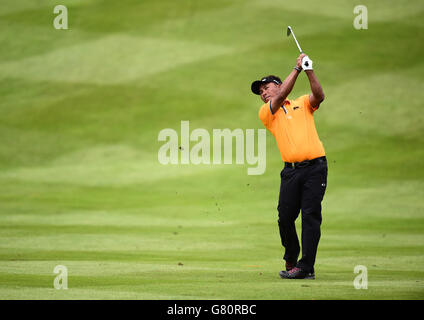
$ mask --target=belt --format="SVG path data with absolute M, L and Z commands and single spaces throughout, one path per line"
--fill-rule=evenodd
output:
M 293 163 L 287 162 L 285 162 L 285 167 L 294 168 L 301 168 L 305 167 L 318 163 L 326 163 L 326 157 L 324 156 L 322 157 L 316 158 L 311 160 L 307 160 L 300 162 Z

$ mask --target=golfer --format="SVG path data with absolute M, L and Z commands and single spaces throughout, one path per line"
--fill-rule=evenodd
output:
M 260 109 L 259 116 L 265 127 L 274 135 L 283 160 L 285 164 L 280 176 L 281 182 L 278 207 L 278 224 L 282 244 L 285 249 L 284 257 L 286 270 L 280 272 L 281 278 L 294 279 L 315 279 L 314 267 L 320 235 L 320 228 L 322 219 L 321 210 L 321 204 L 326 190 L 328 170 L 324 147 L 318 136 L 315 126 L 313 115 L 324 99 L 323 90 L 312 68 L 312 60 L 305 54 L 301 54 L 298 58 L 294 69 L 283 82 L 278 77 L 270 75 L 252 83 L 251 88 L 252 92 L 260 96 L 264 103 Z M 311 94 L 301 96 L 293 100 L 287 98 L 303 68 L 310 82 Z M 302 233 L 301 237 L 302 255 L 299 261 L 300 247 L 295 225 L 295 223 L 300 211 L 302 220 Z

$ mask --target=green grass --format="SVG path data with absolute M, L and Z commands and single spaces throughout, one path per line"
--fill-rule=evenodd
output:
M 55 1 L 24 1 L 4 3 L 0 15 L 0 299 L 424 299 L 424 118 L 422 110 L 424 65 L 422 61 L 424 4 L 420 1 L 305 1 L 301 3 L 271 0 L 139 1 L 63 1 L 69 12 L 69 30 L 54 30 L 53 25 Z M 263 176 L 247 176 L 248 165 L 160 165 L 157 159 L 159 131 L 167 127 L 180 131 L 180 120 L 190 120 L 190 129 L 263 128 L 257 114 L 261 102 L 250 93 L 250 81 L 271 73 L 285 77 L 294 65 L 298 53 L 292 38 L 285 37 L 283 28 L 291 24 L 305 52 L 310 54 L 327 98 L 314 118 L 329 159 L 328 187 L 323 204 L 322 236 L 317 256 L 315 281 L 284 281 L 279 278 L 283 254 L 278 233 L 276 210 L 282 164 L 273 136 L 267 132 L 267 169 Z M 368 6 L 369 30 L 353 29 L 353 7 L 359 3 Z M 53 289 L 54 267 L 60 264 L 68 267 L 68 291 Z M 368 270 L 368 290 L 356 290 L 353 285 L 355 265 L 365 265 Z M 295 97 L 310 91 L 308 81 L 302 73 L 290 97 Z

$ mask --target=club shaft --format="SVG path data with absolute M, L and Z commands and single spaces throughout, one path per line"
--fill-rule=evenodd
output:
M 295 36 L 295 35 L 291 29 L 291 33 L 295 41 L 300 52 L 300 53 L 304 53 L 303 52 Z

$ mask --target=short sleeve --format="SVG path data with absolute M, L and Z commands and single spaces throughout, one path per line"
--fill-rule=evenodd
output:
M 268 102 L 261 107 L 259 111 L 259 117 L 262 122 L 267 129 L 270 129 L 272 125 L 272 123 L 275 118 L 275 114 L 272 114 L 271 109 L 270 102 Z
M 309 99 L 309 95 L 304 95 L 299 98 L 302 102 L 305 108 L 312 113 L 314 113 L 319 107 L 320 106 L 313 108 L 311 105 Z

